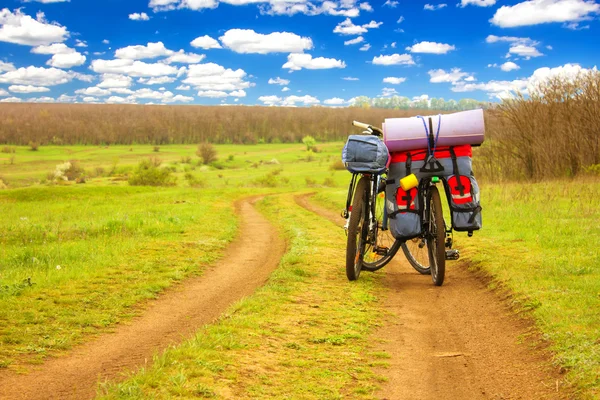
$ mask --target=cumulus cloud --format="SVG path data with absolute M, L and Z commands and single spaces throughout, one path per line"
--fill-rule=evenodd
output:
M 367 24 L 361 25 L 354 25 L 351 19 L 347 17 L 347 19 L 341 22 L 334 28 L 333 32 L 343 35 L 359 35 L 368 32 L 368 29 L 373 29 L 378 27 L 384 23 L 380 22 L 377 22 L 373 20 Z
M 284 86 L 289 84 L 290 82 L 290 80 L 285 79 L 278 77 L 274 79 L 272 78 L 269 79 L 268 84 L 273 84 L 280 85 Z
M 341 79 L 348 81 L 359 81 L 359 78 L 353 77 L 344 77 Z
M 482 7 L 488 7 L 494 5 L 496 2 L 496 0 L 461 0 L 461 3 L 458 5 L 463 8 L 469 5 L 472 5 Z
M 345 100 L 341 98 L 334 97 L 334 98 L 327 99 L 323 101 L 324 104 L 329 105 L 341 105 L 345 103 Z
M 536 47 L 519 44 L 510 47 L 509 51 L 509 55 L 513 54 L 518 55 L 524 57 L 537 57 L 542 56 L 544 55 L 535 48 Z
M 71 53 L 62 53 L 54 54 L 51 59 L 47 63 L 47 65 L 58 68 L 71 68 L 77 66 L 83 65 L 87 57 L 75 51 Z
M 293 33 L 285 32 L 275 32 L 268 34 L 261 34 L 249 29 L 231 29 L 219 38 L 223 46 L 238 53 L 253 53 L 264 54 L 282 52 L 296 53 L 312 49 L 313 45 L 312 40 L 307 37 L 302 37 Z
M 10 86 L 9 86 L 8 90 L 14 93 L 34 93 L 47 92 L 51 89 L 44 87 L 28 85 L 12 85 Z
M 372 63 L 376 65 L 387 65 L 385 66 L 394 65 L 414 65 L 415 63 L 411 55 L 409 54 L 394 54 L 390 55 L 381 55 L 373 58 Z
M 5 90 L 0 88 L 0 97 L 9 96 L 9 93 Z
M 5 103 L 18 103 L 22 102 L 22 99 L 15 97 L 7 97 L 9 98 L 5 98 L 1 100 L 0 101 L 0 102 Z
M 97 73 L 103 73 L 129 75 L 135 77 L 151 77 L 173 75 L 178 72 L 177 68 L 163 63 L 147 63 L 140 61 L 128 59 L 102 60 L 100 59 L 92 61 L 90 68 Z
M 171 77 L 165 76 L 163 77 L 141 78 L 139 78 L 137 82 L 142 84 L 149 85 L 160 85 L 173 82 L 177 79 L 175 77 Z
M 151 58 L 155 58 L 163 56 L 171 56 L 174 52 L 166 48 L 162 42 L 151 43 L 150 41 L 146 46 L 142 45 L 138 45 L 128 46 L 123 48 L 117 49 L 115 53 L 115 57 L 121 59 L 137 60 Z
M 300 96 L 293 95 L 283 98 L 273 95 L 269 96 L 261 96 L 257 99 L 262 102 L 266 105 L 273 106 L 296 106 L 297 103 L 307 106 L 321 103 L 316 97 L 308 95 Z
M 88 47 L 87 42 L 83 40 L 77 39 L 76 38 L 76 42 L 75 47 L 79 47 L 84 48 Z
M 180 85 L 175 89 L 178 90 L 187 91 L 191 89 L 191 86 L 189 85 Z
M 470 76 L 470 73 L 464 72 L 459 68 L 454 68 L 448 72 L 443 69 L 431 70 L 427 72 L 430 76 L 430 83 L 440 83 L 445 82 L 456 83 Z
M 357 38 L 345 41 L 344 40 L 344 45 L 352 45 L 357 44 L 363 42 L 364 42 L 364 38 L 362 36 L 358 36 Z
M 41 45 L 33 48 L 30 52 L 37 54 L 51 55 L 60 54 L 66 54 L 75 52 L 75 50 L 69 47 L 63 43 L 54 43 L 50 45 Z
M 434 11 L 447 7 L 447 4 L 442 3 L 437 5 L 425 4 L 424 9 L 424 10 L 433 11 Z
M 402 77 L 387 77 L 383 79 L 383 83 L 396 84 L 400 84 L 406 81 L 406 78 Z
M 500 68 L 503 71 L 507 72 L 520 69 L 520 68 L 516 63 L 509 61 L 501 65 Z
M 101 88 L 127 88 L 131 86 L 133 79 L 128 76 L 117 74 L 102 74 L 102 81 L 97 86 Z
M 445 54 L 450 51 L 455 50 L 455 46 L 447 44 L 433 42 L 423 41 L 412 46 L 406 47 L 406 50 L 415 53 Z
M 6 83 L 23 85 L 44 86 L 53 86 L 63 84 L 71 81 L 75 78 L 78 78 L 76 74 L 55 68 L 49 68 L 30 66 L 25 68 L 19 68 L 0 75 L 0 83 Z
M 25 14 L 19 9 L 12 12 L 6 7 L 0 11 L 0 41 L 24 45 L 35 46 L 49 44 L 57 42 L 63 42 L 69 37 L 69 33 L 66 28 L 57 23 L 46 21 L 44 12 L 38 12 L 35 19 L 30 16 Z
M 1 61 L 0 59 L 0 73 L 10 71 L 14 71 L 15 69 L 14 64 L 7 62 Z
M 382 90 L 382 91 L 381 97 L 391 97 L 389 96 L 397 95 L 398 93 L 395 88 L 390 88 L 384 87 Z
M 288 61 L 281 67 L 293 71 L 297 71 L 303 69 L 322 69 L 341 68 L 345 68 L 346 66 L 345 62 L 336 59 L 320 57 L 314 58 L 309 54 L 299 53 L 293 53 L 288 55 Z
M 287 87 L 282 88 L 282 90 L 280 91 L 285 92 L 292 90 L 290 88 L 286 86 Z
M 371 45 L 370 44 L 366 44 L 364 45 L 358 50 L 363 51 L 368 51 L 371 47 Z
M 592 0 L 528 0 L 512 6 L 501 6 L 496 12 L 490 22 L 495 25 L 503 28 L 525 26 L 559 22 L 566 23 L 573 23 L 592 18 L 592 15 L 597 15 L 600 11 L 600 5 Z
M 191 65 L 187 73 L 187 78 L 183 80 L 183 83 L 188 84 L 199 90 L 234 91 L 248 88 L 254 85 L 245 80 L 247 74 L 244 70 L 240 69 L 235 70 L 229 69 L 214 63 L 201 64 Z
M 274 95 L 269 95 L 271 96 L 261 96 L 257 99 L 260 101 L 264 103 L 265 105 L 272 106 L 276 105 L 282 101 L 282 98 L 279 97 Z
M 187 64 L 196 64 L 202 61 L 205 57 L 205 55 L 198 54 L 192 53 L 185 53 L 184 50 L 179 50 L 178 52 L 174 53 L 167 58 L 161 61 L 168 64 L 174 63 Z
M 135 13 L 129 14 L 129 18 L 130 20 L 139 21 L 147 21 L 150 19 L 148 15 L 144 12 L 140 13 Z
M 89 88 L 75 90 L 77 91 L 74 92 L 81 95 L 92 96 L 107 96 L 111 95 L 111 91 L 106 89 L 104 89 L 97 87 L 87 87 Z
M 205 49 L 221 49 L 222 47 L 217 40 L 207 35 L 203 36 L 195 39 L 190 43 L 193 47 Z
M 199 97 L 218 98 L 224 98 L 228 96 L 227 92 L 223 91 L 209 90 L 202 90 L 197 93 L 198 98 Z

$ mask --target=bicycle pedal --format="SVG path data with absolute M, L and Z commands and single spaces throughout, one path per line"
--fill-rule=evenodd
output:
M 446 250 L 446 260 L 457 260 L 460 258 L 460 254 L 459 250 L 456 249 Z
M 389 248 L 385 247 L 377 247 L 374 252 L 375 253 L 378 255 L 382 256 L 386 256 L 388 254 L 389 250 Z

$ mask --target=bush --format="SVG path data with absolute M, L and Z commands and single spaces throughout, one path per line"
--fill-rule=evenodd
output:
M 302 143 L 304 143 L 306 145 L 307 149 L 307 151 L 310 151 L 316 144 L 316 140 L 311 136 L 305 136 L 304 138 L 303 136 Z
M 161 161 L 156 158 L 150 158 L 140 162 L 131 175 L 128 180 L 128 183 L 133 186 L 174 186 L 176 182 L 176 178 L 172 174 L 170 170 L 164 168 L 160 168 Z
M 333 187 L 335 186 L 335 182 L 332 177 L 328 177 L 324 179 L 323 186 L 328 187 Z
M 160 151 L 160 147 L 158 146 L 154 146 L 153 148 L 153 152 L 158 152 Z
M 30 150 L 33 151 L 38 151 L 39 147 L 40 144 L 38 142 L 30 141 L 29 144 Z
M 190 172 L 186 172 L 184 176 L 184 177 L 190 186 L 196 188 L 204 187 L 206 185 L 205 181 L 202 180 L 197 177 L 191 173 Z
M 9 146 L 4 146 L 2 149 L 2 153 L 15 153 L 16 151 L 17 150 L 13 147 Z
M 83 176 L 85 171 L 79 164 L 78 160 L 72 160 L 66 162 L 62 164 L 57 165 L 54 172 L 48 174 L 46 178 L 50 181 L 57 182 L 75 181 Z
M 331 164 L 329 169 L 332 170 L 345 170 L 346 168 L 343 162 L 339 159 L 338 159 Z
M 205 165 L 209 164 L 217 160 L 217 152 L 213 145 L 209 143 L 204 143 L 199 145 L 196 153 L 202 160 Z

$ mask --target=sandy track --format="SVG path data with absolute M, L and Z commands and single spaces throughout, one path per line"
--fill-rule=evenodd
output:
M 522 338 L 531 331 L 531 325 L 515 315 L 496 293 L 489 290 L 481 279 L 457 262 L 448 262 L 445 284 L 439 288 L 433 286 L 430 277 L 421 275 L 412 269 L 402 254 L 398 254 L 392 262 L 378 273 L 385 274 L 384 282 L 389 294 L 382 304 L 391 315 L 386 324 L 375 333 L 375 337 L 383 339 L 380 348 L 391 355 L 390 368 L 377 371 L 389 379 L 378 394 L 383 399 L 557 399 L 570 397 L 568 389 L 562 387 L 562 378 L 556 369 L 551 367 L 548 353 L 540 348 L 533 348 L 530 341 Z M 295 198 L 298 204 L 341 226 L 343 221 L 340 215 L 312 204 L 306 195 Z
M 147 308 L 140 317 L 134 319 L 127 325 L 117 326 L 115 333 L 104 335 L 73 350 L 69 355 L 49 360 L 37 370 L 22 376 L 6 373 L 0 374 L 0 399 L 86 399 L 95 397 L 97 380 L 118 377 L 121 372 L 144 365 L 152 359 L 153 354 L 161 351 L 169 345 L 177 343 L 192 335 L 199 327 L 214 320 L 232 303 L 250 294 L 265 282 L 269 275 L 277 266 L 285 251 L 285 244 L 265 218 L 256 211 L 251 200 L 243 200 L 236 205 L 237 211 L 242 217 L 240 235 L 228 249 L 226 258 L 207 270 L 201 277 L 192 278 L 149 303 Z

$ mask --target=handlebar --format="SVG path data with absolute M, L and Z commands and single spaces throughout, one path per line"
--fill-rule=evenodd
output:
M 378 136 L 383 136 L 383 132 L 380 128 L 364 123 L 357 121 L 353 121 L 352 123 L 353 125 L 364 129 L 368 131 L 372 134 Z

